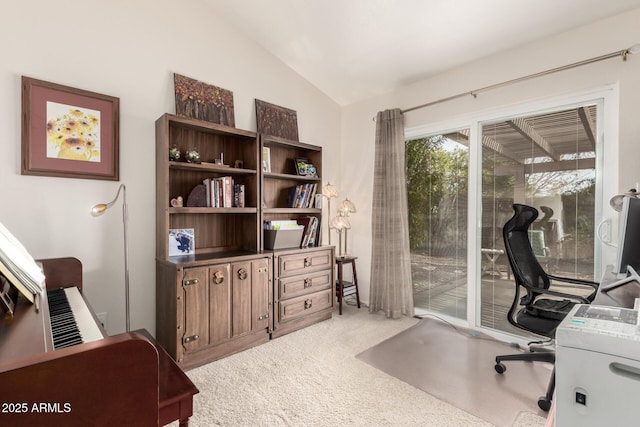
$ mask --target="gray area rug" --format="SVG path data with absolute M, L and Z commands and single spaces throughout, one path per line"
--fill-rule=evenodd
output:
M 544 394 L 553 367 L 549 364 L 517 361 L 505 362 L 507 370 L 502 376 L 494 371 L 495 356 L 499 354 L 511 354 L 518 351 L 508 345 L 485 335 L 454 327 L 442 321 L 424 317 L 415 325 L 387 340 L 359 354 L 357 358 L 440 399 L 479 417 L 497 426 L 508 427 L 515 425 L 538 425 L 547 414 L 537 407 L 537 399 Z

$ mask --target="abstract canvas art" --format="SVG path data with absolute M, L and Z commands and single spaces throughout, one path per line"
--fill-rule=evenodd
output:
M 256 111 L 257 131 L 264 134 L 288 139 L 298 141 L 298 136 L 297 113 L 293 110 L 256 99 Z
M 176 108 L 176 114 L 180 116 L 189 117 L 229 126 L 235 127 L 233 92 L 225 89 L 174 73 L 175 96 Z

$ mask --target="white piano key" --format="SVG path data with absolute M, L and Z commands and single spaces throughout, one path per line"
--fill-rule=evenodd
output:
M 64 289 L 72 312 L 75 318 L 81 336 L 84 343 L 105 338 L 93 317 L 91 312 L 77 287 L 70 287 Z

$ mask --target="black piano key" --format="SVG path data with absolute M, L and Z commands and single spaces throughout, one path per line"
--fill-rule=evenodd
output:
M 50 318 L 52 337 L 55 350 L 56 349 L 67 347 L 83 343 L 76 321 L 69 304 L 64 289 L 47 291 L 50 314 Z

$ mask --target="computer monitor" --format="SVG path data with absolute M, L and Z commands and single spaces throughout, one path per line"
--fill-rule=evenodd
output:
M 632 282 L 636 282 L 640 285 L 640 277 L 637 272 L 640 268 L 640 199 L 635 197 L 624 197 L 622 206 L 620 227 L 618 249 L 614 273 L 616 273 L 619 280 L 603 287 L 601 291 L 607 291 Z

